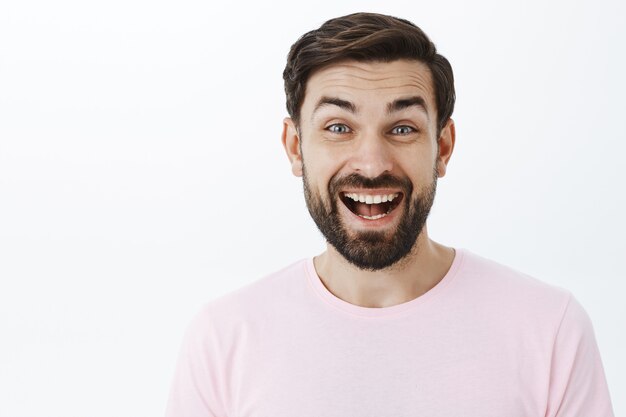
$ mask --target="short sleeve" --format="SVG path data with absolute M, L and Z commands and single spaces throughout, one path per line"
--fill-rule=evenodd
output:
M 218 345 L 211 327 L 210 315 L 206 307 L 192 321 L 188 327 L 182 343 L 166 409 L 165 417 L 226 417 L 221 394 L 223 388 L 218 367 L 219 358 Z
M 562 318 L 555 340 L 552 356 L 548 403 L 546 417 L 614 417 L 605 375 L 594 333 L 592 324 L 586 312 L 576 299 L 570 295 L 569 301 Z

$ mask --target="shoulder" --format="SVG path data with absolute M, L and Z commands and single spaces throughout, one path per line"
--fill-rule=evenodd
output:
M 192 321 L 192 327 L 204 329 L 215 328 L 235 327 L 238 323 L 258 320 L 274 311 L 284 308 L 286 302 L 293 302 L 302 291 L 306 270 L 306 265 L 309 259 L 302 259 L 283 268 L 255 280 L 246 285 L 206 302 Z
M 466 250 L 462 250 L 463 261 L 457 282 L 457 293 L 474 301 L 485 308 L 499 311 L 502 316 L 515 321 L 547 325 L 555 332 L 569 305 L 576 302 L 573 298 L 571 292 L 564 288 L 553 285 L 510 267 L 478 255 Z
M 477 290 L 495 294 L 506 295 L 517 298 L 529 298 L 543 302 L 557 302 L 566 303 L 572 295 L 567 289 L 551 284 L 508 266 L 466 250 L 462 250 L 464 258 L 462 272 L 466 285 L 470 285 Z

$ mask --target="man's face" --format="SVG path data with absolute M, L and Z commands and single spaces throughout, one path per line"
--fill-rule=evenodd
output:
M 424 225 L 434 199 L 437 177 L 444 174 L 448 155 L 443 158 L 437 144 L 436 109 L 430 72 L 426 65 L 415 61 L 400 61 L 363 63 L 351 61 L 326 67 L 314 73 L 309 79 L 301 111 L 299 133 L 290 121 L 286 121 L 284 140 L 295 174 L 303 176 L 306 203 L 311 215 L 328 242 L 347 260 L 361 269 L 378 270 L 391 266 L 411 252 Z M 447 126 L 441 133 L 446 135 L 453 127 Z M 290 130 L 296 139 L 289 141 Z

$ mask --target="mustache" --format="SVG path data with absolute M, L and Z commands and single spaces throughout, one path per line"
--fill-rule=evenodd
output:
M 342 177 L 333 177 L 329 184 L 329 189 L 330 195 L 335 195 L 343 188 L 349 187 L 360 188 L 400 188 L 406 195 L 410 195 L 413 189 L 411 181 L 407 177 L 400 178 L 388 173 L 379 176 L 374 178 L 368 178 L 356 173 L 352 173 Z

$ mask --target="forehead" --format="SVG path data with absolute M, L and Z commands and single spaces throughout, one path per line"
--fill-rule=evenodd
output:
M 397 60 L 390 62 L 369 62 L 347 61 L 327 66 L 314 72 L 310 77 L 307 83 L 302 111 L 306 113 L 311 111 L 314 104 L 322 97 L 339 97 L 356 102 L 363 101 L 367 102 L 369 98 L 375 98 L 374 103 L 384 106 L 393 99 L 404 96 L 420 96 L 425 100 L 429 114 L 435 111 L 434 91 L 431 73 L 427 65 L 419 61 L 411 60 Z

